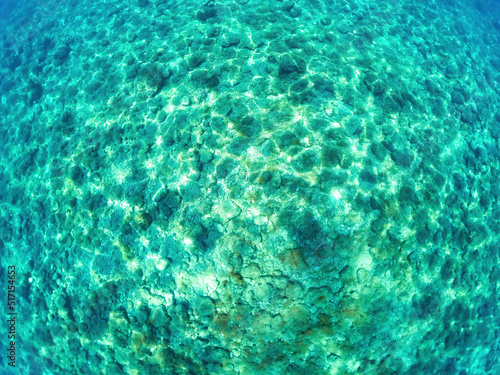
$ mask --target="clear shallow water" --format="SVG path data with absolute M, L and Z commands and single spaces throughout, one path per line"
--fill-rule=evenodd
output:
M 8 266 L 16 265 L 16 369 L 3 356 L 0 365 L 5 373 L 36 374 L 346 374 L 495 374 L 499 367 L 498 353 L 499 207 L 499 167 L 498 60 L 499 33 L 497 3 L 428 1 L 402 5 L 398 2 L 249 1 L 200 3 L 159 1 L 46 3 L 0 4 L 3 16 L 0 81 L 0 239 L 2 280 L 7 280 Z

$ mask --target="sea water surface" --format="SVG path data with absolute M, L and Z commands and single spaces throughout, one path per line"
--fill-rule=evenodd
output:
M 246 0 L 0 1 L 0 268 L 2 311 L 0 374 L 34 375 L 120 374 L 265 375 L 422 374 L 479 375 L 500 373 L 499 285 L 500 281 L 500 3 L 494 0 L 431 0 Z

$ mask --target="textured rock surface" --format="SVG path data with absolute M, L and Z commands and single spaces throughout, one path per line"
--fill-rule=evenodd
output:
M 0 73 L 0 224 L 1 276 L 9 264 L 18 265 L 19 367 L 22 374 L 490 374 L 500 373 L 498 307 L 500 209 L 498 58 L 499 30 L 490 24 L 496 8 L 487 1 L 472 7 L 463 2 L 420 1 L 418 6 L 403 2 L 319 1 L 217 1 L 205 3 L 143 0 L 135 2 L 70 2 L 65 6 L 46 2 L 26 13 L 19 7 L 10 14 L 26 24 L 10 23 L 1 28 Z M 7 368 L 2 355 L 0 368 Z

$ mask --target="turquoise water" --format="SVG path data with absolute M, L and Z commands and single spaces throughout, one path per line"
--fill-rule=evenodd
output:
M 0 275 L 4 286 L 15 285 L 15 310 L 4 309 L 0 374 L 195 374 L 288 374 L 500 374 L 500 326 L 499 321 L 500 235 L 500 5 L 494 1 L 389 1 L 253 0 L 204 2 L 160 0 L 100 1 L 42 1 L 0 1 Z M 15 312 L 15 361 L 8 357 L 7 319 Z

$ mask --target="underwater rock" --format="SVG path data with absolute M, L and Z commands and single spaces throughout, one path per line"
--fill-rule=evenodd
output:
M 30 106 L 34 104 L 34 102 L 35 102 L 42 98 L 43 92 L 43 87 L 40 83 L 33 81 L 35 80 L 30 79 L 28 84 L 27 91 L 28 91 L 27 96 L 27 101 Z
M 206 21 L 212 18 L 218 17 L 217 16 L 217 12 L 216 8 L 212 6 L 213 7 L 206 7 L 202 10 L 198 12 L 197 11 L 196 18 L 200 21 Z
M 20 371 L 36 374 L 280 374 L 498 374 L 500 367 L 496 360 L 499 264 L 498 250 L 500 182 L 500 123 L 498 85 L 500 37 L 492 14 L 473 12 L 463 1 L 399 2 L 256 0 L 186 2 L 169 0 L 136 0 L 106 4 L 73 1 L 48 8 L 27 8 L 21 2 L 1 20 L 0 118 L 0 224 L 0 274 L 6 276 L 10 266 L 16 264 L 18 328 L 23 348 L 17 352 Z M 7 373 L 7 361 L 0 361 L 0 373 Z

